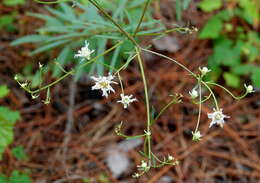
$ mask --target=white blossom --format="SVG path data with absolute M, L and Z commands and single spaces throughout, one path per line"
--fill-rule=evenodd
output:
M 112 89 L 111 84 L 117 84 L 117 82 L 111 81 L 115 78 L 110 74 L 107 76 L 102 76 L 96 77 L 92 76 L 91 79 L 93 79 L 95 81 L 95 85 L 93 87 L 92 85 L 92 90 L 99 90 L 99 89 L 103 92 L 102 95 L 103 96 L 108 97 L 108 95 L 111 91 L 114 92 L 115 92 L 113 88 Z
M 208 118 L 213 120 L 211 122 L 211 124 L 210 122 L 209 128 L 216 124 L 216 125 L 220 125 L 222 128 L 224 124 L 225 123 L 224 118 L 229 118 L 229 116 L 225 115 L 222 113 L 222 109 L 216 110 L 215 108 L 213 113 L 208 113 Z
M 168 155 L 168 160 L 170 161 L 174 160 L 174 157 L 170 155 Z
M 145 169 L 149 167 L 148 166 L 147 162 L 146 162 L 142 160 L 141 163 L 141 165 L 137 165 L 137 167 L 141 169 Z
M 193 137 L 192 138 L 193 141 L 200 141 L 202 136 L 200 132 L 201 131 L 194 131 L 196 132 L 192 132 Z
M 203 76 L 207 74 L 207 73 L 211 71 L 212 70 L 210 70 L 206 67 L 201 68 L 203 69 L 200 68 L 201 73 Z
M 245 86 L 247 93 L 251 93 L 254 92 L 253 87 L 252 85 L 248 85 L 248 87 L 245 83 L 244 87 Z
M 192 99 L 194 99 L 198 97 L 198 93 L 196 89 L 192 89 L 192 91 L 189 91 L 189 93 Z
M 129 103 L 131 103 L 135 101 L 137 101 L 137 99 L 135 98 L 131 98 L 134 96 L 132 95 L 128 95 L 120 94 L 121 98 L 122 99 L 116 102 L 121 103 L 122 103 L 125 109 L 131 104 Z
M 89 60 L 92 58 L 90 57 L 91 55 L 94 51 L 95 50 L 90 50 L 89 48 L 89 44 L 86 40 L 85 42 L 85 46 L 80 49 L 76 55 L 75 53 L 75 57 L 82 57 L 80 58 Z

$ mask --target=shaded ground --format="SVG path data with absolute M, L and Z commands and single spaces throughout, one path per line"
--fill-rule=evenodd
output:
M 260 112 L 259 108 L 260 94 L 256 93 L 241 101 L 235 101 L 221 90 L 215 89 L 220 101 L 220 105 L 224 110 L 226 114 L 231 116 L 224 128 L 208 128 L 209 124 L 207 113 L 213 109 L 210 103 L 203 105 L 202 110 L 201 133 L 206 134 L 201 142 L 195 143 L 191 141 L 191 132 L 195 126 L 196 120 L 197 106 L 190 104 L 187 93 L 195 85 L 195 81 L 185 72 L 167 61 L 153 56 L 144 56 L 152 105 L 158 110 L 170 100 L 169 93 L 180 93 L 184 95 L 183 103 L 172 106 L 153 127 L 154 142 L 153 150 L 160 157 L 169 153 L 181 161 L 180 165 L 173 167 L 166 167 L 150 171 L 148 175 L 136 180 L 131 177 L 136 168 L 135 167 L 142 159 L 138 152 L 143 146 L 139 146 L 127 153 L 132 162 L 128 170 L 117 179 L 113 178 L 106 164 L 107 150 L 111 145 L 115 145 L 123 139 L 115 135 L 114 128 L 121 121 L 125 121 L 123 131 L 129 135 L 140 134 L 145 125 L 145 105 L 143 101 L 142 85 L 138 71 L 135 64 L 122 74 L 125 84 L 126 93 L 131 93 L 137 96 L 139 102 L 133 104 L 128 111 L 123 110 L 121 106 L 114 101 L 118 94 L 111 95 L 107 100 L 91 90 L 91 83 L 87 80 L 83 79 L 77 83 L 68 78 L 52 90 L 52 103 L 48 105 L 43 105 L 40 100 L 32 101 L 29 96 L 22 91 L 13 80 L 13 74 L 20 71 L 25 64 L 35 59 L 28 56 L 28 51 L 34 47 L 28 45 L 17 48 L 10 47 L 9 42 L 22 35 L 28 34 L 35 28 L 31 26 L 35 20 L 23 14 L 23 10 L 18 10 L 22 13 L 17 23 L 19 27 L 19 35 L 5 32 L 1 34 L 0 70 L 1 82 L 7 83 L 12 90 L 8 98 L 0 103 L 8 105 L 13 109 L 21 110 L 22 120 L 16 124 L 16 136 L 13 146 L 23 144 L 29 157 L 29 161 L 17 161 L 11 156 L 10 149 L 6 151 L 4 159 L 0 164 L 0 171 L 8 174 L 14 169 L 21 169 L 30 168 L 34 181 L 38 183 L 51 182 L 60 182 L 64 179 L 68 178 L 67 182 L 81 182 L 80 177 L 88 177 L 95 182 L 102 182 L 99 177 L 105 173 L 111 182 L 126 182 L 165 183 L 170 182 L 191 183 L 195 182 L 220 183 L 224 182 L 245 183 L 254 183 L 260 181 L 260 138 L 259 130 Z M 180 47 L 179 51 L 175 53 L 163 53 L 179 61 L 195 72 L 198 67 L 206 64 L 206 59 L 210 52 L 210 42 L 197 40 L 196 34 L 189 35 L 171 34 L 177 37 Z M 191 21 L 191 24 L 200 27 L 207 18 L 192 5 L 189 9 L 189 13 L 184 15 L 184 21 Z M 166 23 L 174 22 L 168 7 L 162 3 L 162 11 L 155 14 Z M 43 11 L 35 5 L 28 5 L 31 11 Z M 13 10 L 0 7 L 2 13 Z M 68 124 L 73 123 L 71 132 Z M 236 91 L 237 95 L 243 91 Z

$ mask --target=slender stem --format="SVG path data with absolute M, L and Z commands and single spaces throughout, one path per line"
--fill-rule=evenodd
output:
M 121 32 L 122 33 L 135 45 L 138 47 L 140 46 L 138 44 L 132 36 L 121 27 L 121 25 L 116 22 L 102 7 L 94 0 L 89 0 L 89 2 L 93 4 L 96 8 L 100 10 L 102 14 L 108 18 Z
M 217 86 L 223 89 L 234 98 L 234 99 L 239 100 L 245 97 L 248 93 L 249 92 L 246 92 L 242 95 L 237 97 L 237 96 L 234 95 L 234 94 L 224 87 L 216 83 L 209 82 L 205 82 L 208 84 Z
M 145 51 L 153 54 L 167 59 L 175 63 L 184 69 L 188 72 L 193 76 L 196 78 L 197 78 L 196 74 L 194 73 L 185 66 L 177 61 L 169 57 L 153 51 L 143 48 L 140 48 Z
M 199 127 L 200 120 L 201 116 L 201 112 L 202 102 L 201 103 L 202 99 L 201 82 L 201 77 L 198 82 L 199 86 L 199 112 L 196 126 L 194 134 L 195 133 L 196 133 Z
M 188 28 L 182 27 L 177 27 L 179 28 L 174 28 L 166 30 L 161 32 L 149 33 L 140 33 L 142 32 L 138 33 L 137 32 L 137 36 L 155 36 L 162 35 L 177 31 L 181 32 L 183 30 L 184 31 Z
M 194 101 L 195 104 L 203 103 L 209 99 L 210 98 L 212 94 L 210 93 L 206 98 L 201 101 L 197 102 Z
M 147 117 L 147 133 L 150 133 L 151 133 L 150 126 L 151 125 L 150 114 L 150 109 L 149 98 L 148 94 L 147 83 L 144 70 L 142 60 L 140 54 L 140 48 L 136 47 L 136 49 L 138 60 L 139 65 L 141 73 L 144 86 L 145 98 L 146 103 Z M 147 140 L 148 152 L 148 156 L 149 162 L 150 164 L 151 156 L 151 134 L 149 135 L 147 134 L 146 138 Z
M 144 8 L 142 12 L 142 14 L 140 18 L 137 26 L 133 35 L 134 38 L 138 32 L 142 22 L 145 14 L 147 10 L 149 3 L 150 5 L 151 0 L 147 0 Z
M 174 99 L 172 100 L 162 108 L 162 109 L 159 113 L 154 119 L 154 122 L 157 121 L 164 111 L 166 111 L 168 107 L 169 108 L 172 104 L 176 103 L 176 99 Z
M 219 110 L 219 108 L 217 100 L 215 95 L 211 88 L 208 86 L 206 82 L 202 81 L 201 82 L 209 91 L 212 95 L 215 105 L 217 110 Z

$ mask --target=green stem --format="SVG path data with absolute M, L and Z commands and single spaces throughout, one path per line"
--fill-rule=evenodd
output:
M 202 81 L 201 82 L 209 91 L 212 95 L 216 108 L 217 111 L 219 111 L 219 108 L 217 100 L 215 95 L 211 88 L 208 86 L 206 82 Z
M 199 127 L 201 115 L 202 102 L 202 98 L 201 83 L 201 77 L 198 81 L 199 87 L 199 112 L 196 126 L 194 134 L 195 133 L 196 133 Z
M 121 27 L 121 25 L 116 22 L 102 7 L 94 0 L 89 0 L 89 2 L 93 4 L 96 8 L 100 10 L 102 14 L 108 18 L 121 32 L 122 33 L 134 44 L 138 47 L 140 46 L 138 44 L 132 36 Z
M 140 18 L 137 26 L 133 35 L 134 38 L 138 32 L 142 22 L 145 14 L 147 10 L 148 6 L 149 5 L 151 0 L 147 0 L 144 8 L 142 12 L 142 14 Z
M 245 97 L 248 93 L 249 92 L 245 92 L 243 95 L 236 97 L 234 94 L 224 87 L 216 83 L 209 82 L 205 82 L 208 84 L 217 86 L 223 89 L 234 98 L 234 99 L 239 100 Z
M 175 63 L 191 74 L 193 76 L 196 78 L 197 78 L 196 74 L 194 73 L 185 66 L 177 61 L 169 57 L 153 51 L 143 48 L 140 48 L 145 51 L 153 54 L 167 59 Z
M 38 3 L 45 4 L 54 4 L 62 2 L 71 1 L 69 0 L 61 0 L 51 1 L 47 2 L 38 0 L 32 0 Z
M 164 111 L 166 111 L 172 104 L 176 103 L 176 99 L 172 99 L 174 100 L 171 100 L 168 104 L 164 106 L 157 116 L 154 118 L 154 122 L 157 121 Z
M 137 36 L 157 36 L 167 34 L 172 32 L 179 31 L 181 32 L 183 29 L 183 31 L 187 29 L 182 27 L 181 27 L 179 28 L 175 28 L 167 30 L 161 32 L 149 33 L 145 33 L 141 34 L 143 33 L 138 33 Z
M 140 54 L 140 48 L 136 47 L 136 49 L 138 60 L 139 65 L 141 73 L 144 86 L 145 98 L 146 103 L 147 117 L 147 133 L 151 133 L 150 124 L 151 126 L 150 113 L 150 109 L 149 98 L 148 94 L 147 83 L 144 70 L 143 65 L 143 64 Z M 150 163 L 151 157 L 151 135 L 147 135 L 146 137 L 147 141 L 148 153 L 149 164 Z

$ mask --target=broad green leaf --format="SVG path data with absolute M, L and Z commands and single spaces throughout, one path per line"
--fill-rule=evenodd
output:
M 9 183 L 32 183 L 32 180 L 31 179 L 27 174 L 19 172 L 20 171 L 14 170 L 16 171 L 13 171 L 9 179 Z
M 7 96 L 10 91 L 6 85 L 0 85 L 0 98 L 2 98 L 6 96 Z
M 243 64 L 245 65 L 238 65 L 231 68 L 232 70 L 231 69 L 232 73 L 233 73 L 237 75 L 247 75 L 251 73 L 252 73 L 253 69 L 255 66 L 253 65 L 247 64 Z
M 0 161 L 2 158 L 2 154 L 7 146 L 12 143 L 13 139 L 13 127 L 15 123 L 19 118 L 20 120 L 20 116 L 19 112 L 12 111 L 10 110 L 6 107 L 1 107 L 0 105 Z
M 228 72 L 225 72 L 223 76 L 225 80 L 227 85 L 234 88 L 238 88 L 240 85 L 240 80 L 239 76 L 236 75 Z
M 29 35 L 27 36 L 26 36 L 19 38 L 12 42 L 11 43 L 12 46 L 14 46 L 26 43 L 31 43 L 42 42 L 49 38 L 49 36 L 41 35 Z
M 251 74 L 251 79 L 253 83 L 254 86 L 259 87 L 260 87 L 260 67 L 258 67 L 254 69 L 252 75 Z
M 204 27 L 203 27 L 199 35 L 199 38 L 202 39 L 213 38 L 211 39 L 218 38 L 220 34 L 223 27 L 223 23 L 222 22 L 219 18 L 213 17 L 211 19 L 210 18 Z
M 18 147 L 14 147 L 12 150 L 12 155 L 19 160 L 26 160 L 28 158 L 24 150 L 23 146 L 16 146 Z
M 206 12 L 210 12 L 214 10 L 219 9 L 222 5 L 222 0 L 202 0 L 199 4 L 199 6 L 202 10 Z

